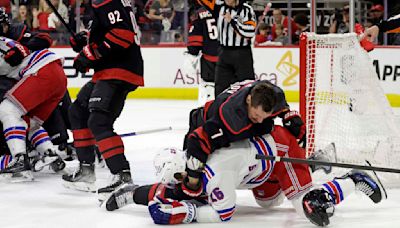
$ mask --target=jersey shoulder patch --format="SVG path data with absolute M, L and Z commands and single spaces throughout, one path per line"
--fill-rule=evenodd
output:
M 92 0 L 92 5 L 94 8 L 98 8 L 109 3 L 113 1 L 114 0 Z

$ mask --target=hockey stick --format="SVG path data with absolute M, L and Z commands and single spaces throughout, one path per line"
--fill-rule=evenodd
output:
M 270 11 L 272 4 L 271 2 L 268 2 L 264 9 L 263 13 L 257 24 L 255 31 L 257 32 L 258 29 L 260 24 L 264 19 L 269 11 Z
M 119 136 L 124 137 L 139 135 L 147 134 L 152 133 L 160 132 L 163 131 L 172 130 L 172 128 L 170 125 L 169 127 L 159 128 L 149 130 L 145 130 L 141 131 L 133 132 L 121 134 L 119 134 Z
M 55 7 L 50 1 L 51 0 L 45 0 L 45 1 L 53 11 L 57 17 L 61 22 L 67 29 L 75 40 L 77 40 L 76 34 L 75 33 L 66 22 L 59 13 L 57 9 Z
M 347 168 L 363 170 L 370 170 L 378 172 L 400 173 L 400 169 L 386 168 L 383 167 L 369 166 L 358 165 L 345 163 L 338 163 L 332 162 L 318 161 L 307 159 L 293 158 L 277 156 L 269 156 L 257 154 L 255 159 L 261 159 L 274 161 L 279 162 L 286 162 L 303 164 L 314 165 L 330 166 L 335 167 Z

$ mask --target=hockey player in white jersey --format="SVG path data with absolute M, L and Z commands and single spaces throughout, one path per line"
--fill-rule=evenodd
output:
M 0 120 L 3 125 L 5 138 L 13 159 L 3 171 L 17 175 L 21 175 L 31 179 L 30 171 L 25 169 L 27 165 L 26 156 L 26 136 L 31 141 L 38 151 L 42 151 L 50 145 L 47 134 L 40 126 L 49 116 L 63 96 L 66 90 L 66 85 L 67 81 L 62 66 L 63 58 L 46 49 L 30 52 L 26 47 L 15 41 L 4 37 L 0 37 L 0 48 L 4 54 L 0 57 L 0 75 L 12 78 L 18 81 L 7 93 L 4 100 L 0 104 Z M 9 61 L 16 57 L 23 59 L 20 64 L 16 64 L 15 61 Z M 29 122 L 29 134 L 27 135 L 28 125 L 24 118 Z
M 148 205 L 150 214 L 156 224 L 173 224 L 197 222 L 202 223 L 229 221 L 235 212 L 236 200 L 235 189 L 251 189 L 258 204 L 262 207 L 267 209 L 280 204 L 284 197 L 290 200 L 299 214 L 306 217 L 313 223 L 320 226 L 329 225 L 329 218 L 333 215 L 334 207 L 350 194 L 357 190 L 364 192 L 375 203 L 380 202 L 385 196 L 383 187 L 365 173 L 358 171 L 352 171 L 342 177 L 337 178 L 318 187 L 312 185 L 311 174 L 307 165 L 260 160 L 255 159 L 256 154 L 276 155 L 300 158 L 305 158 L 305 150 L 299 147 L 295 138 L 284 127 L 276 126 L 271 134 L 233 143 L 229 148 L 219 149 L 209 157 L 202 174 L 203 193 L 208 203 L 199 207 L 198 202 L 204 201 L 204 197 L 195 198 L 197 202 L 195 203 L 179 189 L 179 182 L 183 177 L 176 173 L 184 173 L 185 167 L 185 161 L 182 154 L 175 150 L 170 153 L 170 158 L 156 159 L 156 168 L 162 176 L 161 181 L 165 183 L 139 187 L 131 185 L 126 185 L 115 191 L 107 201 L 106 206 L 107 210 L 115 210 L 129 203 L 134 203 Z M 175 183 L 175 189 L 168 188 L 165 184 L 170 185 Z

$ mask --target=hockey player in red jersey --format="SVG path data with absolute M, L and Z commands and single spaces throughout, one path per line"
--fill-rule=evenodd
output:
M 184 147 L 187 151 L 188 160 L 187 165 L 187 170 L 188 176 L 183 182 L 182 188 L 189 196 L 195 196 L 201 193 L 202 188 L 198 178 L 207 161 L 207 157 L 217 149 L 228 146 L 233 142 L 244 139 L 262 135 L 271 131 L 274 124 L 274 118 L 278 116 L 282 117 L 284 126 L 288 128 L 291 133 L 299 139 L 304 139 L 305 126 L 297 112 L 291 112 L 285 98 L 283 91 L 278 87 L 266 80 L 260 81 L 248 81 L 236 83 L 222 93 L 213 101 L 206 103 L 204 107 L 192 110 L 190 114 L 190 122 L 189 131 L 185 138 Z
M 218 49 L 219 45 L 218 40 L 218 32 L 215 18 L 213 18 L 212 14 L 204 8 L 201 8 L 196 11 L 196 18 L 193 22 L 189 30 L 188 43 L 187 48 L 188 50 L 185 61 L 185 66 L 189 66 L 186 68 L 191 68 L 193 73 L 197 74 L 196 67 L 198 59 L 198 55 L 201 55 L 200 60 L 200 68 L 201 80 L 199 83 L 199 104 L 204 105 L 205 102 L 214 99 L 215 75 L 215 69 L 218 58 Z
M 62 67 L 62 58 L 58 56 L 54 53 L 46 49 L 31 52 L 27 47 L 13 40 L 4 37 L 0 37 L 0 49 L 6 51 L 5 55 L 0 61 L 1 68 L 0 74 L 18 81 L 6 94 L 4 99 L 0 104 L 0 120 L 3 126 L 3 131 L 6 141 L 11 153 L 14 158 L 8 166 L 6 171 L 13 173 L 23 172 L 30 176 L 29 171 L 25 169 L 26 165 L 26 140 L 27 136 L 33 144 L 35 146 L 41 147 L 41 140 L 50 140 L 48 136 L 40 126 L 46 121 L 57 105 L 65 93 L 67 81 L 65 74 Z M 22 117 L 27 116 L 30 123 L 29 128 L 29 134 L 27 135 L 27 129 L 28 125 Z
M 186 174 L 184 170 L 186 157 L 183 151 L 175 149 L 167 150 L 156 156 L 154 163 L 162 183 L 139 187 L 127 184 L 114 192 L 106 203 L 106 209 L 110 211 L 115 210 L 130 203 L 148 205 L 150 214 L 154 222 L 158 224 L 165 224 L 225 222 L 231 220 L 236 210 L 236 189 L 251 189 L 258 205 L 267 209 L 280 205 L 285 197 L 291 202 L 299 215 L 307 217 L 311 222 L 319 226 L 325 226 L 329 224 L 329 218 L 333 215 L 335 205 L 339 204 L 350 194 L 357 190 L 367 195 L 374 203 L 378 203 L 386 197 L 383 187 L 374 179 L 366 173 L 354 170 L 343 176 L 327 182 L 320 186 L 313 186 L 311 175 L 308 165 L 261 160 L 255 158 L 256 154 L 286 156 L 296 158 L 305 158 L 305 150 L 298 146 L 296 138 L 286 129 L 281 126 L 275 126 L 271 133 L 232 143 L 230 148 L 222 148 L 216 151 L 208 157 L 207 164 L 201 175 L 203 186 L 202 196 L 191 198 L 181 191 L 179 183 Z
M 94 167 L 95 155 L 94 151 L 96 145 L 111 172 L 115 177 L 112 183 L 108 186 L 98 189 L 99 197 L 110 192 L 123 183 L 132 182 L 129 164 L 124 154 L 124 145 L 120 136 L 114 132 L 113 125 L 116 119 L 121 114 L 127 94 L 144 84 L 143 75 L 143 62 L 140 49 L 140 32 L 135 20 L 135 17 L 130 0 L 93 0 L 91 5 L 93 9 L 93 19 L 90 29 L 87 45 L 83 46 L 85 42 L 84 35 L 77 36 L 79 40 L 72 40 L 71 44 L 74 50 L 81 50 L 74 61 L 73 67 L 81 72 L 85 72 L 89 69 L 94 69 L 94 74 L 91 81 L 84 85 L 81 89 L 70 109 L 69 113 L 77 155 L 80 162 L 80 169 L 75 173 L 63 176 L 65 186 L 85 191 L 95 191 L 95 178 Z

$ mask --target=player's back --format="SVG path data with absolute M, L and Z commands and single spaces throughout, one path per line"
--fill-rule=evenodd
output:
M 209 180 L 213 179 L 209 184 L 211 189 L 221 183 L 225 183 L 218 181 L 222 179 L 231 179 L 234 183 L 234 187 L 240 189 L 246 189 L 253 188 L 263 183 L 271 173 L 275 162 L 270 162 L 268 161 L 255 159 L 256 154 L 261 154 L 276 155 L 276 147 L 273 139 L 269 134 L 258 137 L 255 137 L 249 140 L 243 140 L 231 143 L 231 146 L 227 148 L 223 148 L 216 151 L 209 156 L 205 170 L 205 177 Z

